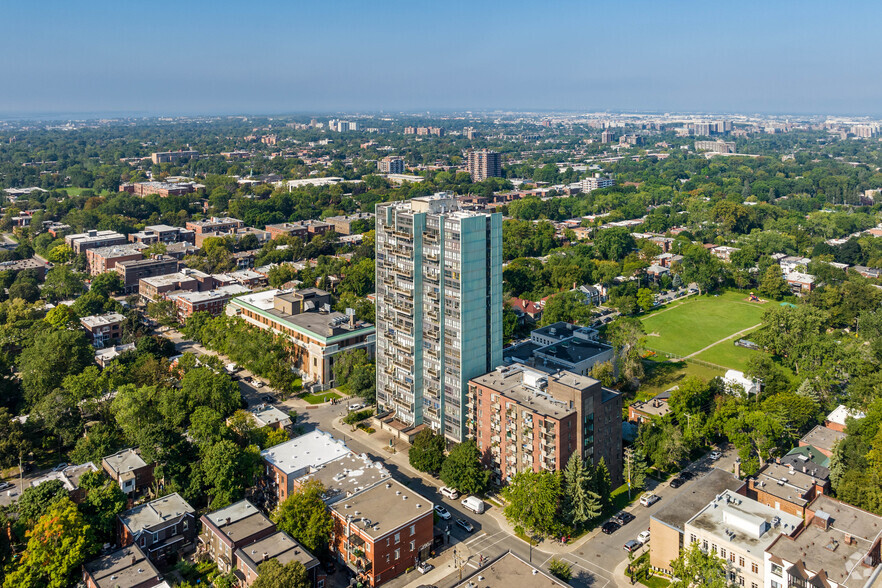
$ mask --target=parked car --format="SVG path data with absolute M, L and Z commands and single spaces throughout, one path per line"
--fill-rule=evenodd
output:
M 422 562 L 417 566 L 417 570 L 422 574 L 425 574 L 435 568 L 432 564 L 426 562 Z
M 435 505 L 434 508 L 435 511 L 441 519 L 445 520 L 449 520 L 452 516 L 448 510 L 444 506 L 440 505 Z
M 349 412 L 353 412 L 361 409 L 364 408 L 364 404 L 357 403 L 348 406 L 348 410 Z
M 629 540 L 623 546 L 625 550 L 629 552 L 633 552 L 640 548 L 642 545 L 641 543 L 635 540 Z
M 687 481 L 680 477 L 676 478 L 672 479 L 670 483 L 670 487 L 675 488 L 679 488 Z
M 445 486 L 440 489 L 441 495 L 449 499 L 455 500 L 459 498 L 460 494 L 457 490 Z
M 612 520 L 621 526 L 623 526 L 634 520 L 635 516 L 625 511 L 621 511 L 613 516 Z
M 277 401 L 276 400 L 273 396 L 267 395 L 263 395 L 262 397 L 261 395 L 261 400 L 266 403 L 273 404 Z
M 461 504 L 466 508 L 472 511 L 476 514 L 482 514 L 485 510 L 486 505 L 482 500 L 475 496 L 469 496 L 461 501 Z
M 650 492 L 649 492 L 642 495 L 640 499 L 640 504 L 646 507 L 648 507 L 660 500 L 660 497 Z
M 3 482 L 1 483 L 0 484 L 0 491 L 4 491 L 8 489 L 14 488 L 14 484 L 13 484 L 9 482 Z
M 686 481 L 688 481 L 692 480 L 694 476 L 691 472 L 680 472 L 679 477 Z
M 715 461 L 719 459 L 721 456 L 721 452 L 717 450 L 715 450 L 710 453 L 710 458 Z
M 612 521 L 608 521 L 604 523 L 601 529 L 604 534 L 611 534 L 618 530 L 621 526 L 617 523 Z
M 645 544 L 649 542 L 650 538 L 650 532 L 651 531 L 647 530 L 638 534 L 637 539 L 640 543 L 645 545 Z
M 328 560 L 323 563 L 323 567 L 325 571 L 328 575 L 334 574 L 337 570 L 337 566 L 333 560 Z
M 474 528 L 472 524 L 464 519 L 458 517 L 455 522 L 459 527 L 463 529 L 467 532 L 470 533 L 474 531 Z

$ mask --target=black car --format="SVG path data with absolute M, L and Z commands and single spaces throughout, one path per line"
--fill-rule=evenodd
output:
M 673 479 L 670 483 L 670 487 L 674 488 L 678 488 L 682 486 L 686 481 L 683 477 L 678 477 Z
M 607 521 L 609 522 L 604 523 L 601 529 L 604 534 L 611 534 L 620 529 L 620 525 L 618 523 L 611 521 Z
M 678 476 L 681 478 L 686 481 L 692 480 L 694 475 L 690 472 L 680 472 L 682 473 Z
M 616 523 L 620 526 L 623 526 L 634 520 L 635 516 L 627 512 L 623 511 L 616 514 L 611 520 Z
M 267 395 L 261 396 L 261 400 L 266 403 L 273 404 L 277 401 L 276 400 L 273 396 Z

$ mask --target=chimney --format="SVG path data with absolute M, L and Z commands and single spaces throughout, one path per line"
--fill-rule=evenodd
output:
M 268 557 L 268 553 L 267 552 L 263 552 L 262 557 L 262 562 L 263 562 L 267 561 Z
M 137 561 L 137 557 L 134 555 L 132 555 L 131 560 L 131 564 L 132 566 L 136 565 Z

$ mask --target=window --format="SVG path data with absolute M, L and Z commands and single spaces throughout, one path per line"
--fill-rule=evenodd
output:
M 725 548 L 721 548 L 720 552 L 720 556 L 725 560 L 727 556 L 727 553 Z
M 758 588 L 758 586 L 756 582 L 752 582 L 751 587 L 752 588 Z
M 777 576 L 782 576 L 783 570 L 782 566 L 773 563 L 771 567 L 771 573 Z
M 774 580 L 771 580 L 771 588 L 781 588 L 781 584 L 778 582 Z
M 410 535 L 413 536 L 415 535 L 415 525 L 411 525 L 410 528 Z
M 711 550 L 713 554 L 716 554 L 718 550 L 717 546 L 714 544 L 711 545 Z
M 739 575 L 738 578 L 738 583 L 740 586 L 744 586 L 745 585 L 745 581 L 744 577 Z
M 415 541 L 410 541 L 410 550 L 411 552 L 415 551 Z
M 394 553 L 395 556 L 395 560 L 399 560 L 400 558 L 400 549 L 396 549 Z
M 734 563 L 735 561 L 735 556 L 734 552 L 731 552 L 730 555 L 729 560 L 730 558 L 730 562 Z
M 754 562 L 752 562 L 751 565 L 751 570 L 754 574 L 758 573 L 758 564 Z
M 394 543 L 396 544 L 400 543 L 400 533 L 396 533 L 394 537 Z M 397 560 L 397 557 L 396 558 Z
M 740 567 L 744 567 L 745 566 L 745 562 L 744 557 L 739 556 L 739 565 Z
M 690 534 L 690 544 L 698 542 L 697 541 L 697 539 L 695 535 L 694 534 Z
M 707 552 L 708 548 L 708 544 L 707 540 L 702 540 L 702 550 L 706 552 Z
M 386 563 L 389 563 L 390 561 L 390 555 L 388 554 L 386 554 Z

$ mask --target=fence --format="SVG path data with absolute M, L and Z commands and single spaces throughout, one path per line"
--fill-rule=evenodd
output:
M 649 347 L 644 347 L 645 350 L 652 352 L 659 356 L 667 358 L 667 360 L 672 362 L 683 361 L 720 371 L 725 372 L 730 369 L 720 365 L 690 357 L 686 357 L 676 354 Z

